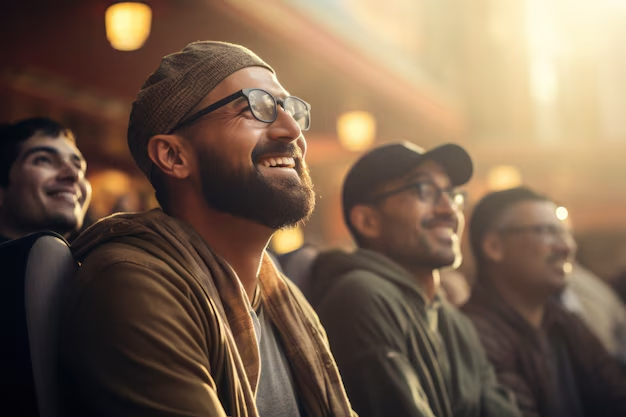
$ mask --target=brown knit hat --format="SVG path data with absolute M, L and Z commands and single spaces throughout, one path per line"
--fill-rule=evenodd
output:
M 264 67 L 273 72 L 272 68 L 253 52 L 242 46 L 223 42 L 204 41 L 191 43 L 180 52 L 168 55 L 163 58 L 159 67 L 146 81 L 139 92 L 136 100 L 133 104 L 130 116 L 127 138 L 130 151 L 140 170 L 150 179 L 151 168 L 153 164 L 148 155 L 147 145 L 151 137 L 160 134 L 166 134 L 188 115 L 213 88 L 229 75 L 243 68 L 254 66 Z

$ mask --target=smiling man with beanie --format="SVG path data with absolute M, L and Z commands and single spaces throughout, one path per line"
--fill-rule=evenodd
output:
M 100 221 L 83 233 L 74 243 L 75 255 L 82 264 L 67 304 L 61 336 L 61 370 L 64 393 L 65 415 L 133 417 L 164 416 L 231 416 L 246 417 L 349 416 L 353 414 L 319 320 L 298 290 L 280 274 L 264 250 L 274 231 L 306 220 L 314 208 L 314 193 L 305 160 L 306 142 L 302 134 L 310 125 L 310 106 L 299 98 L 290 96 L 278 81 L 272 68 L 254 53 L 241 46 L 218 42 L 195 42 L 178 53 L 164 57 L 157 71 L 148 78 L 132 107 L 128 132 L 129 149 L 137 164 L 152 183 L 162 209 L 136 214 L 119 214 Z

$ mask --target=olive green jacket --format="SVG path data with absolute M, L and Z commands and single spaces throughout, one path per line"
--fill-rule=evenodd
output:
M 381 254 L 362 249 L 350 254 L 337 251 L 320 255 L 313 266 L 310 299 L 328 333 L 329 340 L 354 410 L 362 417 L 402 416 L 407 417 L 511 417 L 520 415 L 512 395 L 497 383 L 494 371 L 485 354 L 473 325 L 465 316 L 441 297 L 434 330 L 427 313 L 427 303 L 423 292 L 408 271 Z

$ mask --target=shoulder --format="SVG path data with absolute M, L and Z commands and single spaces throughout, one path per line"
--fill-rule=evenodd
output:
M 125 274 L 125 271 L 129 272 L 134 271 L 133 275 L 140 274 L 158 275 L 168 279 L 179 278 L 182 272 L 182 268 L 177 268 L 177 262 L 172 262 L 172 258 L 166 253 L 161 250 L 158 254 L 147 250 L 138 246 L 126 243 L 113 241 L 104 243 L 92 249 L 82 261 L 79 270 L 80 281 L 83 283 L 105 276 L 110 278 Z
M 327 292 L 324 298 L 326 303 L 344 303 L 348 301 L 355 307 L 359 309 L 366 309 L 374 305 L 380 306 L 389 304 L 394 305 L 403 301 L 405 297 L 399 287 L 373 271 L 355 269 L 337 277 L 336 282 Z
M 489 358 L 494 364 L 503 363 L 511 363 L 516 355 L 519 344 L 517 342 L 519 337 L 515 331 L 494 311 L 484 306 L 470 302 L 465 306 L 459 314 L 464 314 L 467 320 L 471 321 L 473 327 L 472 331 L 476 334 Z
M 201 308 L 200 299 L 206 298 L 200 284 L 189 278 L 182 267 L 150 253 L 139 247 L 119 242 L 108 242 L 94 248 L 81 263 L 74 283 L 68 290 L 68 310 L 72 310 L 100 308 L 104 311 L 110 311 L 113 315 L 136 313 L 149 311 L 157 314 L 165 309 L 184 309 L 190 313 Z

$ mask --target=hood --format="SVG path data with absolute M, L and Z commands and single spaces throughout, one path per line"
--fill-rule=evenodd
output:
M 173 225 L 172 230 L 176 227 L 189 227 L 180 221 L 168 216 L 160 209 L 154 209 L 148 212 L 136 213 L 119 213 L 102 219 L 92 225 L 77 237 L 72 243 L 72 250 L 77 260 L 81 263 L 91 250 L 105 242 L 118 241 L 132 241 L 135 246 L 146 246 L 153 245 L 165 249 L 165 246 L 171 246 L 161 233 L 157 232 L 153 225 L 158 222 L 161 226 Z
M 409 272 L 393 261 L 380 253 L 364 249 L 359 249 L 352 253 L 337 250 L 323 253 L 319 255 L 312 266 L 311 275 L 310 301 L 313 306 L 318 306 L 327 293 L 349 273 L 355 270 L 363 270 L 371 272 L 397 285 L 418 293 L 421 298 L 425 299 L 423 293 Z

